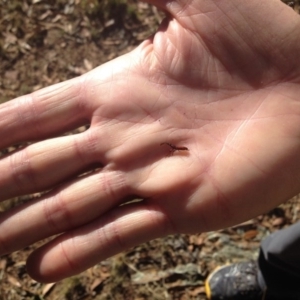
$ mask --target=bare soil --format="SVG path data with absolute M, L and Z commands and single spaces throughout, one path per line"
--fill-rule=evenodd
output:
M 266 214 L 232 228 L 219 231 L 194 235 L 177 235 L 155 240 L 138 246 L 98 264 L 80 275 L 52 284 L 41 284 L 31 279 L 26 272 L 25 261 L 30 252 L 43 242 L 38 243 L 22 250 L 0 258 L 0 300 L 43 299 L 51 300 L 108 299 L 153 299 L 157 300 L 168 299 L 205 299 L 204 282 L 207 276 L 216 266 L 226 263 L 257 258 L 259 243 L 267 234 L 290 225 L 300 219 L 300 198 L 296 197 Z M 148 4 L 122 0 L 53 0 L 49 1 L 37 0 L 0 0 L 0 103 L 44 87 L 82 74 L 103 63 L 131 50 L 153 33 L 161 21 L 163 14 Z M 28 195 L 4 202 L 0 207 L 1 211 L 38 196 Z M 298 1 L 285 1 L 298 12 L 300 7 Z

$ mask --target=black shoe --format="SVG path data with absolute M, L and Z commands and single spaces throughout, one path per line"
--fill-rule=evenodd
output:
M 254 261 L 247 262 L 243 262 L 229 265 L 218 268 L 209 275 L 207 279 L 205 284 L 206 294 L 209 300 L 259 300 L 264 299 L 264 292 L 259 285 L 258 280 L 258 264 Z

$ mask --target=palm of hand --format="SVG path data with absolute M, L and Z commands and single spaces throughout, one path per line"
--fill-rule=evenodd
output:
M 251 217 L 279 203 L 300 190 L 293 179 L 298 177 L 299 163 L 297 159 L 300 111 L 296 96 L 299 89 L 299 66 L 293 65 L 298 52 L 296 40 L 290 37 L 286 48 L 281 42 L 298 24 L 298 18 L 280 3 L 267 3 L 259 5 L 254 0 L 251 4 L 226 3 L 215 1 L 199 1 L 195 4 L 184 1 L 168 2 L 165 7 L 174 16 L 164 23 L 157 34 L 131 53 L 97 69 L 76 82 L 77 86 L 66 89 L 64 85 L 59 101 L 75 98 L 78 93 L 77 116 L 72 122 L 78 124 L 78 119 L 91 119 L 91 128 L 79 137 L 59 140 L 60 146 L 67 145 L 75 154 L 71 155 L 68 150 L 52 159 L 47 156 L 47 164 L 56 167 L 63 162 L 66 167 L 64 172 L 38 179 L 34 188 L 52 186 L 88 164 L 100 163 L 103 167 L 101 171 L 70 183 L 53 192 L 42 200 L 3 216 L 2 230 L 7 229 L 1 240 L 9 251 L 49 235 L 68 231 L 40 250 L 29 259 L 29 270 L 40 280 L 55 280 L 78 272 L 102 259 L 127 247 L 165 234 L 177 232 L 197 232 L 227 226 Z M 26 231 L 33 231 L 37 223 L 47 229 L 41 234 L 36 233 L 25 241 L 17 240 Z M 169 146 L 161 143 L 170 143 L 177 146 L 188 147 L 189 151 L 177 151 L 169 156 Z M 34 216 L 29 225 L 21 229 L 16 225 L 30 214 Z M 141 202 L 118 207 L 123 202 L 136 196 L 146 200 Z M 269 9 L 274 16 L 274 22 L 264 20 L 262 13 Z M 35 163 L 37 174 L 47 168 L 41 161 Z M 50 99 L 49 91 L 36 96 L 42 99 Z M 284 27 L 280 22 L 289 16 L 290 24 Z M 52 92 L 58 96 L 59 88 Z M 264 25 L 268 30 L 260 32 Z
M 147 41 L 137 50 L 140 61 L 135 60 L 137 73 L 144 81 L 140 86 L 145 87 L 132 97 L 131 93 L 124 101 L 133 102 L 146 114 L 141 118 L 151 135 L 136 145 L 136 150 L 132 151 L 132 139 L 123 145 L 118 157 L 125 164 L 124 171 L 129 176 L 131 170 L 140 170 L 135 166 L 136 156 L 130 157 L 130 151 L 125 151 L 126 146 L 135 154 L 142 153 L 144 177 L 140 177 L 140 171 L 131 181 L 139 186 L 135 193 L 160 207 L 167 216 L 171 231 L 180 231 L 184 232 L 206 230 L 234 224 L 268 209 L 298 192 L 298 186 L 294 186 L 296 173 L 291 172 L 291 164 L 297 169 L 299 114 L 297 95 L 299 67 L 294 65 L 294 60 L 286 60 L 292 55 L 283 43 L 281 50 L 277 41 L 293 30 L 296 25 L 292 20 L 287 28 L 278 28 L 281 21 L 274 18 L 273 24 L 262 19 L 264 11 L 257 12 L 263 8 L 254 5 L 235 7 L 228 4 L 218 6 L 210 2 L 205 6 L 202 2 L 194 7 L 172 7 L 175 18 L 164 22 L 152 41 Z M 170 142 L 179 146 L 188 146 L 189 153 L 176 152 L 174 157 L 156 156 L 160 142 Z M 284 18 L 292 12 L 287 8 L 277 19 Z M 247 17 L 252 9 L 257 17 L 254 21 Z M 135 128 L 127 130 L 129 138 L 137 132 Z M 269 33 L 259 31 L 268 24 Z M 276 5 L 269 5 L 264 10 L 273 8 L 276 12 Z M 273 186 L 282 187 L 274 190 Z

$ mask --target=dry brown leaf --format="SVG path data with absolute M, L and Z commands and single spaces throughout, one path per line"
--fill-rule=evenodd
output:
M 197 287 L 193 288 L 195 289 L 189 290 L 188 294 L 193 297 L 195 297 L 199 295 L 200 294 L 205 294 L 205 288 L 204 286 L 201 286 Z
M 42 292 L 42 296 L 44 297 L 50 293 L 50 292 L 56 284 L 57 283 L 48 283 L 50 284 L 46 284 L 43 289 Z
M 249 240 L 255 238 L 258 234 L 259 232 L 256 230 L 250 230 L 246 232 L 245 232 L 243 236 L 243 237 L 245 240 Z
M 90 290 L 93 291 L 99 287 L 103 282 L 103 279 L 101 278 L 96 278 L 93 282 L 90 287 Z
M 277 218 L 272 221 L 272 225 L 275 226 L 281 226 L 285 224 L 285 218 L 281 217 L 279 217 Z
M 93 69 L 93 65 L 88 59 L 84 59 L 84 61 L 83 62 L 85 67 L 87 71 L 89 71 Z
M 20 282 L 14 277 L 10 275 L 7 275 L 8 282 L 15 286 L 19 288 L 22 286 Z
M 0 262 L 0 270 L 5 270 L 7 265 L 7 259 L 1 259 Z

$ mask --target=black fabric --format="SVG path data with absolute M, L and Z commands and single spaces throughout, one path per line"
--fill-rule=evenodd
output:
M 265 239 L 261 244 L 261 248 L 258 262 L 260 270 L 268 290 L 268 291 L 277 296 L 281 295 L 287 297 L 293 297 L 300 300 L 300 221 L 286 229 L 276 232 Z

